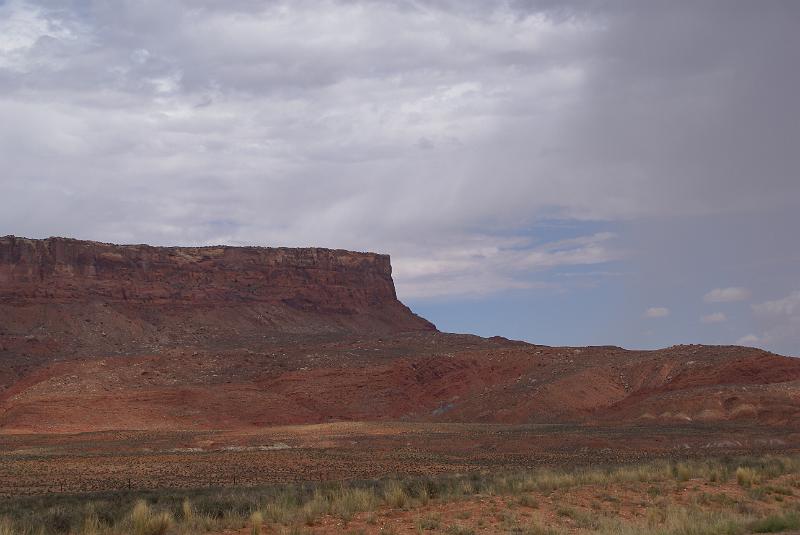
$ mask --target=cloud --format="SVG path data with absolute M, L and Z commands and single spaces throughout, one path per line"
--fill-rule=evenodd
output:
M 749 346 L 753 346 L 759 343 L 760 341 L 759 337 L 753 334 L 749 334 L 740 338 L 736 341 L 736 345 Z
M 562 288 L 566 285 L 530 280 L 531 275 L 559 268 L 602 264 L 621 259 L 624 253 L 618 250 L 612 244 L 615 234 L 605 232 L 575 238 L 537 244 L 531 238 L 517 237 L 477 236 L 463 237 L 455 244 L 440 244 L 430 249 L 422 256 L 402 256 L 392 262 L 399 295 L 414 299 L 437 298 L 444 296 L 478 296 L 509 290 L 521 290 L 551 288 Z M 604 275 L 593 274 L 594 278 Z
M 435 1 L 425 2 L 315 0 L 275 1 L 71 2 L 9 0 L 0 4 L 0 186 L 7 202 L 0 211 L 1 232 L 40 238 L 55 234 L 123 243 L 324 246 L 391 253 L 400 297 L 485 295 L 544 288 L 571 289 L 568 273 L 623 271 L 627 291 L 641 295 L 671 291 L 663 273 L 678 263 L 676 254 L 649 271 L 605 264 L 655 256 L 665 240 L 655 239 L 654 226 L 677 237 L 686 265 L 674 275 L 681 280 L 680 298 L 689 303 L 701 289 L 714 286 L 703 274 L 726 273 L 726 280 L 770 280 L 776 295 L 786 294 L 792 281 L 791 230 L 800 225 L 798 166 L 793 140 L 800 138 L 800 70 L 787 68 L 800 44 L 798 3 L 729 5 L 724 1 L 641 3 Z M 618 314 L 619 343 L 639 341 L 627 338 L 629 314 Z M 728 240 L 737 252 L 724 260 L 713 255 Z M 758 221 L 761 231 L 745 240 L 745 221 Z M 776 322 L 757 315 L 765 332 Z M 755 325 L 735 325 L 739 332 L 759 331 Z M 630 234 L 639 230 L 644 244 L 631 242 Z M 693 252 L 710 251 L 700 263 Z M 546 228 L 554 220 L 565 228 Z
M 800 291 L 796 291 L 781 299 L 769 301 L 753 305 L 753 310 L 758 316 L 770 318 L 779 317 L 791 317 L 796 315 L 800 315 Z
M 795 291 L 782 298 L 754 304 L 752 308 L 761 328 L 760 342 L 767 347 L 773 347 L 792 355 L 799 356 L 798 348 L 800 348 L 800 291 Z
M 747 289 L 742 287 L 728 287 L 726 288 L 715 288 L 704 295 L 703 300 L 707 303 L 718 303 L 743 301 L 749 299 L 752 293 Z
M 709 324 L 722 323 L 727 321 L 727 317 L 724 313 L 720 312 L 715 312 L 701 317 L 701 322 L 704 323 Z
M 307 243 L 364 248 L 394 248 L 394 236 L 424 232 L 457 238 L 456 227 L 516 231 L 546 217 L 586 220 L 627 220 L 643 217 L 751 210 L 796 198 L 799 186 L 779 153 L 797 123 L 794 109 L 776 107 L 795 91 L 797 74 L 763 58 L 792 48 L 796 33 L 787 16 L 754 6 L 731 13 L 723 3 L 692 6 L 691 24 L 675 32 L 675 20 L 685 20 L 686 6 L 663 4 L 654 13 L 633 3 L 607 8 L 583 4 L 451 2 L 426 3 L 318 1 L 208 4 L 127 2 L 118 10 L 91 3 L 81 7 L 14 1 L 1 6 L 10 21 L 0 68 L 0 124 L 19 126 L 0 131 L 5 186 L 10 185 L 20 209 L 4 213 L 0 222 L 21 234 L 60 232 L 118 241 L 180 242 Z M 239 223 L 222 234 L 206 223 L 222 216 Z M 12 224 L 34 206 L 49 214 L 33 222 Z M 648 34 L 662 37 L 638 46 Z M 764 84 L 779 75 L 782 84 Z
M 646 310 L 644 314 L 646 318 L 662 318 L 670 316 L 670 310 L 665 307 L 651 307 Z

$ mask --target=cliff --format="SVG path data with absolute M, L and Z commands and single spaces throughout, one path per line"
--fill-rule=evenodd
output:
M 316 248 L 208 247 L 155 247 L 144 245 L 116 245 L 62 238 L 36 240 L 7 236 L 0 239 L 0 336 L 35 337 L 33 347 L 44 342 L 106 352 L 111 345 L 123 351 L 130 346 L 201 342 L 224 339 L 233 344 L 241 338 L 279 334 L 374 333 L 436 329 L 429 322 L 415 315 L 396 298 L 388 255 Z

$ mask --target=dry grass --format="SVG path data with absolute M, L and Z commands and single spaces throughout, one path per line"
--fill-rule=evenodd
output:
M 403 486 L 399 481 L 390 481 L 385 486 L 383 492 L 384 501 L 388 506 L 399 509 L 404 508 L 409 504 L 409 498 Z
M 777 533 L 790 530 L 800 529 L 800 513 L 796 512 L 790 512 L 781 514 L 774 514 L 764 518 L 752 522 L 749 526 L 750 530 L 755 533 Z
M 356 513 L 371 511 L 375 509 L 380 502 L 374 491 L 368 489 L 354 488 L 344 488 L 332 497 L 331 511 L 346 523 L 350 521 Z
M 755 469 L 748 467 L 739 467 L 736 471 L 736 478 L 739 485 L 746 488 L 751 488 L 755 484 L 759 483 L 761 478 L 759 473 Z
M 169 529 L 173 526 L 173 519 L 171 514 L 165 511 L 158 512 L 154 512 L 146 502 L 140 500 L 135 504 L 130 517 L 130 523 L 133 535 L 165 535 Z
M 184 524 L 193 524 L 196 518 L 193 506 L 188 498 L 185 498 L 181 505 L 182 519 Z
M 262 526 L 272 526 L 272 532 L 303 533 L 329 515 L 346 526 L 362 513 L 381 514 L 380 509 L 407 510 L 479 496 L 506 496 L 507 511 L 499 517 L 510 533 L 557 534 L 560 528 L 544 524 L 535 508 L 550 494 L 584 486 L 635 485 L 647 490 L 646 499 L 663 502 L 662 489 L 736 482 L 746 490 L 754 502 L 781 508 L 786 500 L 796 503 L 795 493 L 790 484 L 768 483 L 780 475 L 800 473 L 800 457 L 766 457 L 673 462 L 658 461 L 622 466 L 577 468 L 570 470 L 543 469 L 507 473 L 375 481 L 276 486 L 257 489 L 140 493 L 139 500 L 131 500 L 135 493 L 111 496 L 77 497 L 11 501 L 0 505 L 0 535 L 117 535 L 121 533 L 137 535 L 186 535 L 249 526 L 252 534 L 260 534 Z M 581 508 L 565 506 L 558 510 L 559 519 L 573 528 L 588 533 L 628 535 L 734 535 L 747 532 L 769 532 L 779 526 L 795 526 L 800 512 L 787 509 L 764 518 L 722 493 L 698 492 L 689 506 L 648 505 L 646 517 L 640 522 L 619 522 L 607 514 L 617 506 L 610 501 Z M 429 515 L 416 518 L 417 532 L 467 530 L 474 519 L 458 517 L 453 524 Z
M 649 518 L 646 523 L 624 522 L 616 519 L 612 520 L 605 520 L 595 532 L 599 535 L 736 535 L 746 533 L 746 518 L 733 512 L 719 511 L 704 511 L 693 508 L 679 507 L 668 507 L 660 518 Z
M 251 514 L 250 519 L 251 535 L 260 535 L 263 522 L 263 516 L 260 511 L 256 511 Z
M 0 518 L 0 535 L 16 535 L 14 528 L 13 522 L 8 517 Z

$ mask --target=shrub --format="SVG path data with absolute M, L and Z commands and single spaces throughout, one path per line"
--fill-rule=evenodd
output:
M 195 515 L 192 505 L 188 498 L 184 498 L 184 499 L 181 505 L 181 510 L 184 523 L 190 524 L 194 521 Z
M 760 477 L 756 470 L 752 468 L 748 467 L 740 467 L 736 471 L 736 475 L 737 481 L 739 485 L 746 488 L 750 488 L 754 484 L 760 483 Z
M 438 530 L 441 523 L 441 519 L 439 515 L 435 515 L 431 514 L 421 518 L 416 521 L 416 526 L 419 531 L 426 530 Z
M 100 535 L 101 531 L 101 524 L 96 514 L 90 513 L 84 520 L 81 535 Z
M 300 510 L 300 515 L 303 522 L 309 526 L 314 525 L 319 517 L 329 512 L 329 503 L 328 501 L 321 491 L 317 490 L 314 494 L 313 498 L 302 506 Z
M 135 505 L 131 513 L 130 520 L 134 535 L 163 535 L 172 527 L 173 521 L 172 516 L 167 512 L 154 513 L 149 506 L 144 500 L 139 500 Z
M 752 532 L 757 533 L 776 533 L 800 528 L 800 514 L 794 513 L 788 513 L 784 515 L 774 514 L 762 519 L 752 522 L 749 527 Z
M 258 511 L 256 511 L 251 514 L 250 518 L 251 530 L 251 535 L 261 535 L 261 528 L 263 521 L 263 515 Z
M 471 528 L 463 526 L 457 525 L 450 525 L 446 531 L 447 535 L 474 535 L 475 531 Z
M 359 488 L 342 488 L 333 498 L 333 502 L 331 508 L 334 513 L 346 522 L 349 522 L 356 513 L 373 510 L 378 505 L 378 498 L 372 490 Z
M 675 479 L 678 481 L 686 481 L 691 479 L 692 473 L 691 468 L 687 464 L 683 463 L 678 463 L 675 467 Z
M 294 509 L 293 505 L 284 500 L 267 503 L 264 507 L 263 513 L 269 522 L 279 524 L 287 524 L 292 517 Z
M 408 504 L 408 496 L 400 483 L 396 481 L 391 481 L 385 485 L 383 493 L 386 504 L 394 508 L 405 508 Z

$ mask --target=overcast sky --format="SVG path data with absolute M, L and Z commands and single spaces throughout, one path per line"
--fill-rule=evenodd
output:
M 443 329 L 513 337 L 548 344 L 611 344 L 649 348 L 681 343 L 742 343 L 800 356 L 800 3 L 792 1 L 535 2 L 443 1 L 56 1 L 0 1 L 0 233 L 37 237 L 56 235 L 124 243 L 319 246 L 391 253 L 400 297 Z

